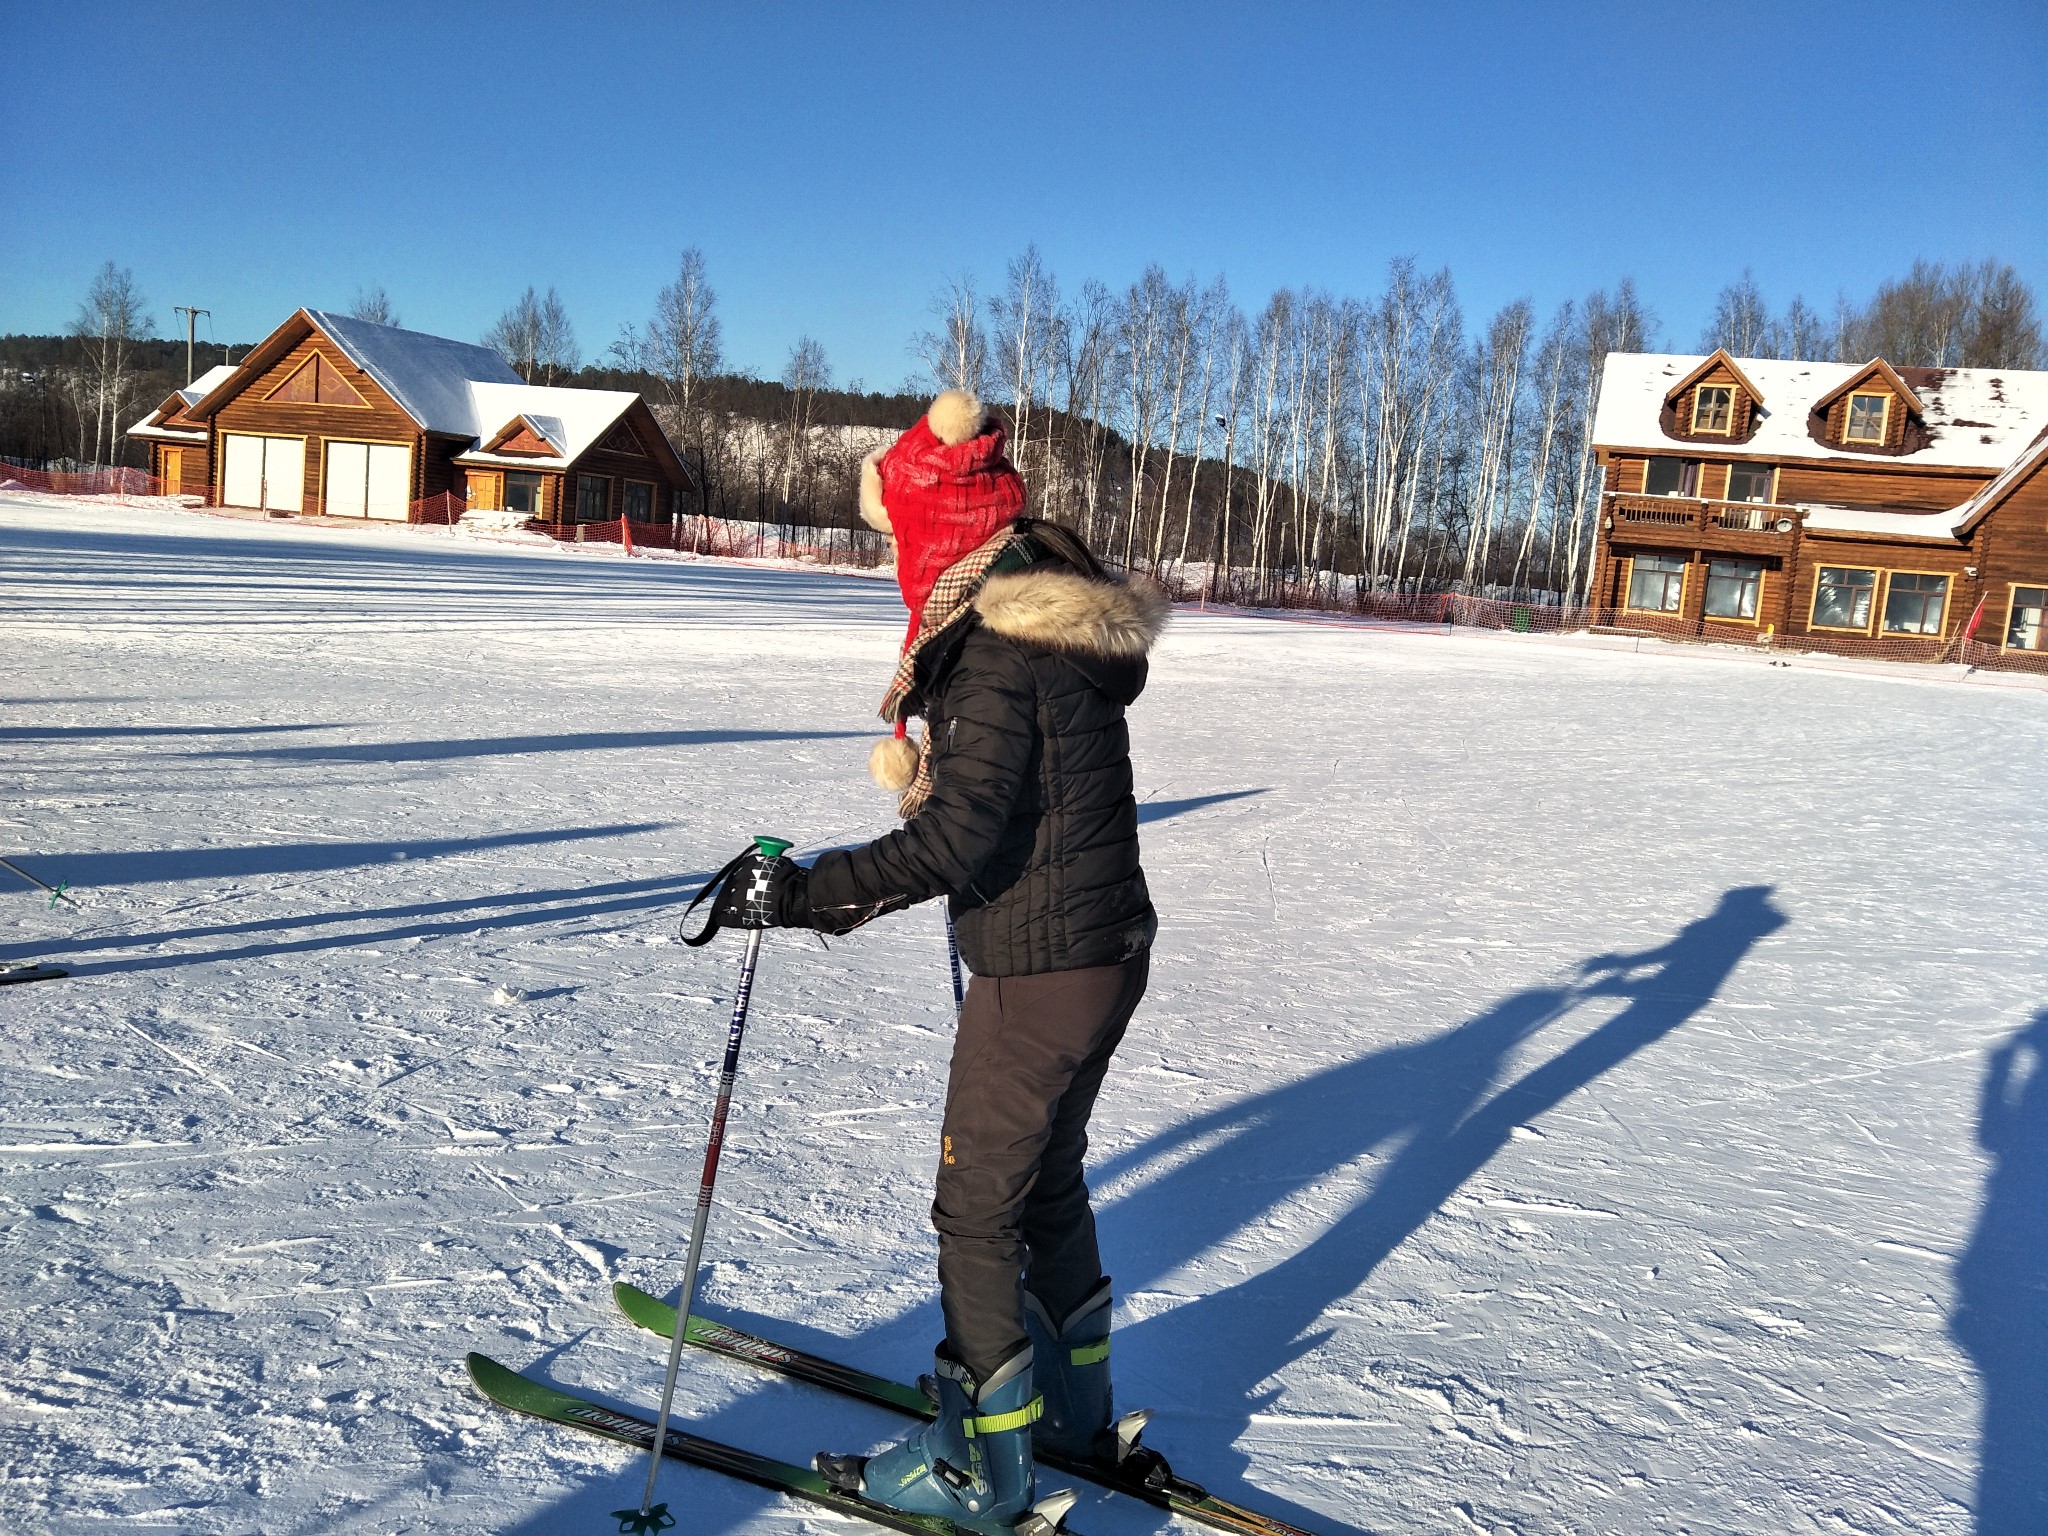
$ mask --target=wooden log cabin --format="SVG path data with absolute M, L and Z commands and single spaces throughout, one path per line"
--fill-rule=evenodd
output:
M 285 513 L 407 521 L 418 503 L 450 492 L 472 508 L 522 513 L 543 522 L 668 521 L 690 486 L 687 471 L 639 394 L 528 384 L 489 348 L 317 311 L 300 309 L 233 368 L 212 370 L 130 430 L 151 443 L 152 472 L 217 505 Z
M 2048 373 L 2021 370 L 1895 368 L 1880 358 L 1860 365 L 1733 358 L 1722 350 L 1708 357 L 1617 353 L 1608 357 L 1592 431 L 1604 476 L 1591 593 L 1598 624 L 1655 633 L 1780 641 L 1814 649 L 1931 660 L 1953 658 L 1963 637 L 2023 665 L 2048 664 Z

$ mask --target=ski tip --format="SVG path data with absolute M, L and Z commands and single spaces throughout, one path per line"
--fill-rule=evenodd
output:
M 62 968 L 50 965 L 36 964 L 0 969 L 0 985 L 24 983 L 68 977 L 69 973 Z
M 612 1516 L 620 1521 L 619 1530 L 622 1536 L 639 1536 L 672 1528 L 676 1523 L 665 1502 L 646 1508 L 633 1507 L 612 1511 Z

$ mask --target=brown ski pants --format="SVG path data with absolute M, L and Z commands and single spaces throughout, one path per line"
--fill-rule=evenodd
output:
M 961 1012 L 950 1072 L 933 1217 L 939 1236 L 939 1277 L 948 1344 L 953 1356 L 983 1381 L 1025 1343 L 1022 1292 L 1027 1286 L 1055 1319 L 1065 1318 L 1102 1280 L 1101 1264 L 1083 1171 L 1088 1122 L 1109 1064 L 1146 987 L 1150 956 L 1142 955 L 1122 964 L 1009 978 L 973 977 Z

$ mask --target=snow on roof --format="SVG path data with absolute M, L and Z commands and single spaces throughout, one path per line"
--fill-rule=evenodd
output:
M 196 404 L 216 387 L 237 372 L 236 365 L 224 363 L 211 368 L 177 391 L 188 407 Z
M 1903 512 L 1815 503 L 1798 503 L 1805 514 L 1805 526 L 1808 531 L 1834 532 L 1916 538 L 1955 542 L 1969 504 L 1941 512 Z
M 168 428 L 162 425 L 163 411 L 160 405 L 137 421 L 128 431 L 129 435 L 151 440 L 203 443 L 208 439 L 205 429 Z M 224 364 L 212 368 L 174 393 L 183 401 L 181 409 L 188 409 L 198 403 L 204 396 L 237 371 L 236 365 Z
M 500 423 L 478 419 L 471 393 L 472 386 L 479 383 L 529 388 L 496 352 L 486 347 L 309 309 L 310 319 L 427 431 L 473 438 Z
M 1715 451 L 1748 458 L 1825 459 L 1906 466 L 1924 465 L 1991 470 L 2005 469 L 2048 423 L 2048 372 L 2000 369 L 1929 370 L 1932 382 L 1918 388 L 1932 444 L 1913 453 L 1879 458 L 1814 440 L 1807 430 L 1807 416 L 1815 402 L 1867 369 L 1868 363 L 1844 364 L 1743 358 L 1737 361 L 1763 397 L 1752 439 Z M 1702 355 L 1612 353 L 1607 357 L 1594 424 L 1594 439 L 1602 448 L 1701 453 L 1699 441 L 1667 438 L 1659 424 L 1665 395 L 1705 360 Z
M 540 468 L 563 468 L 587 451 L 620 419 L 639 396 L 629 391 L 608 391 L 509 383 L 471 382 L 472 408 L 480 425 L 473 435 L 485 442 L 497 436 L 522 416 L 557 449 L 555 457 L 526 454 L 505 455 L 473 449 L 458 456 L 458 463 Z

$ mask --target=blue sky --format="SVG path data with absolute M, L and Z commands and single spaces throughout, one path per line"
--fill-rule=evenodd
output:
M 1242 303 L 1289 284 L 1368 296 L 1395 254 L 1452 267 L 1470 323 L 1524 294 L 1542 309 L 1632 274 L 1676 346 L 1691 346 L 1718 289 L 1748 265 L 1772 302 L 1860 297 L 1918 257 L 2010 259 L 2037 290 L 2048 289 L 2048 33 L 2036 4 L 1388 5 L 457 5 L 103 5 L 11 0 L 5 32 L 13 67 L 0 102 L 0 333 L 62 329 L 101 260 L 132 267 L 166 335 L 180 302 L 209 306 L 216 337 L 255 340 L 298 305 L 344 307 L 360 285 L 382 283 L 410 327 L 475 338 L 528 283 L 561 290 L 588 358 L 644 313 L 684 245 L 705 251 L 733 362 L 773 376 L 800 333 L 821 339 L 841 379 L 892 387 L 915 369 L 907 344 L 947 276 L 969 270 L 994 287 L 1008 258 L 1033 240 L 1070 291 L 1088 276 L 1121 286 L 1155 260 L 1175 276 L 1224 274 Z

